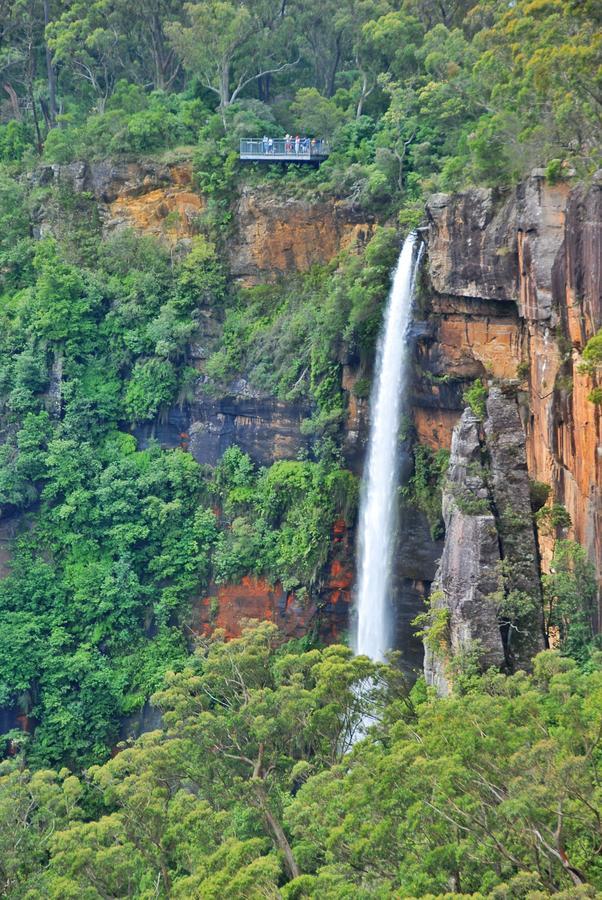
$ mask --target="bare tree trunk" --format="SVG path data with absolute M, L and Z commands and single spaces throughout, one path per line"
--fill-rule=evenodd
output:
M 56 91 L 56 72 L 52 62 L 52 57 L 45 35 L 44 39 L 49 97 L 48 115 L 51 127 L 55 124 L 57 114 Z M 44 25 L 46 29 L 49 24 L 50 20 L 49 0 L 44 0 Z
M 22 121 L 22 115 L 17 95 L 14 89 L 10 83 L 3 84 L 3 86 L 10 99 L 11 104 L 13 111 L 14 118 L 18 121 Z
M 339 33 L 336 38 L 335 47 L 335 51 L 326 84 L 326 93 L 328 98 L 331 98 L 335 92 L 335 81 L 340 62 L 341 54 L 341 36 Z
M 220 77 L 220 111 L 224 128 L 226 131 L 226 117 L 225 115 L 226 109 L 230 102 L 230 64 L 229 60 L 223 60 L 222 63 Z
M 372 88 L 368 89 L 368 78 L 366 73 L 362 71 L 362 84 L 361 91 L 356 110 L 356 119 L 358 119 L 362 116 L 363 112 L 363 108 L 365 101 L 372 91 Z
M 26 83 L 28 99 L 31 105 L 36 136 L 37 150 L 40 155 L 42 153 L 43 145 L 40 129 L 33 87 L 35 75 L 35 62 L 33 50 L 33 37 L 31 34 L 28 46 L 28 60 L 26 73 L 27 85 Z
M 259 806 L 265 818 L 271 832 L 278 847 L 284 855 L 287 869 L 292 880 L 293 879 L 299 877 L 301 872 L 295 858 L 291 847 L 280 823 L 271 810 L 263 783 L 260 782 L 255 784 L 255 791 Z

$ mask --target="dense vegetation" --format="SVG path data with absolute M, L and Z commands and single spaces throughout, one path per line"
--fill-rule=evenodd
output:
M 205 181 L 216 190 L 228 171 L 215 171 L 215 159 L 223 161 L 241 133 L 299 131 L 334 139 L 332 159 L 309 182 L 368 203 L 393 207 L 416 200 L 424 189 L 456 187 L 467 182 L 504 183 L 519 177 L 534 165 L 548 165 L 551 177 L 557 177 L 568 162 L 584 174 L 599 165 L 598 131 L 601 111 L 600 10 L 594 0 L 480 0 L 355 0 L 274 4 L 269 0 L 181 2 L 171 0 L 143 0 L 133 12 L 127 0 L 96 0 L 90 3 L 4 0 L 0 30 L 0 66 L 6 86 L 5 123 L 0 128 L 0 160 L 30 164 L 35 153 L 54 161 L 119 153 L 146 153 L 201 141 L 198 152 Z
M 219 639 L 203 647 L 154 699 L 164 713 L 164 729 L 148 734 L 104 765 L 78 778 L 67 771 L 27 770 L 17 758 L 0 766 L 0 889 L 4 897 L 97 898 L 115 897 L 252 898 L 461 897 L 527 900 L 595 898 L 602 889 L 599 825 L 602 711 L 602 670 L 595 659 L 586 672 L 551 650 L 537 656 L 533 676 L 474 675 L 468 668 L 458 676 L 456 695 L 448 700 L 433 699 L 419 682 L 409 693 L 395 670 L 356 656 L 342 646 L 308 650 L 291 645 L 275 649 L 276 628 L 266 624 L 227 644 Z M 376 715 L 377 722 L 362 739 L 362 732 Z
M 222 309 L 226 285 L 214 246 L 199 235 L 186 257 L 174 261 L 160 243 L 126 232 L 96 245 L 92 240 L 94 225 L 84 219 L 85 229 L 62 218 L 62 240 L 35 241 L 28 237 L 26 199 L 15 182 L 4 181 L 6 228 L 0 335 L 3 443 L 0 447 L 0 508 L 6 518 L 23 512 L 9 576 L 0 582 L 0 706 L 18 705 L 38 722 L 31 760 L 89 762 L 105 758 L 124 714 L 136 711 L 159 685 L 163 670 L 182 661 L 187 651 L 180 626 L 187 621 L 191 598 L 202 596 L 210 581 L 236 580 L 245 574 L 264 575 L 289 587 L 309 588 L 324 561 L 333 519 L 342 512 L 351 515 L 355 504 L 356 480 L 339 466 L 332 446 L 323 444 L 310 459 L 280 463 L 260 472 L 242 452 L 232 447 L 214 473 L 200 467 L 184 449 L 167 453 L 152 445 L 141 451 L 128 427 L 154 418 L 161 410 L 188 397 L 198 373 L 187 364 L 186 348 L 204 308 Z M 70 261 L 77 240 L 80 262 Z
M 421 681 L 410 692 L 397 671 L 306 640 L 279 648 L 273 626 L 263 625 L 235 641 L 198 642 L 191 631 L 195 604 L 211 585 L 259 575 L 308 601 L 326 562 L 334 520 L 355 516 L 358 480 L 344 467 L 342 366 L 355 364 L 357 397 L 368 396 L 375 339 L 400 234 L 420 222 L 426 192 L 474 184 L 508 186 L 537 165 L 554 181 L 569 170 L 586 179 L 600 166 L 598 133 L 602 103 L 602 17 L 596 0 L 243 0 L 138 0 L 0 0 L 0 518 L 15 530 L 9 575 L 0 581 L 0 709 L 26 713 L 34 733 L 10 732 L 0 739 L 0 894 L 11 898 L 202 897 L 442 897 L 446 895 L 501 898 L 592 897 L 601 889 L 599 807 L 601 674 L 592 623 L 595 586 L 582 548 L 561 539 L 545 584 L 546 626 L 557 633 L 560 651 L 538 656 L 533 676 L 477 675 L 468 656 L 457 665 L 454 696 L 445 703 L 428 695 Z M 232 283 L 225 260 L 237 190 L 243 183 L 275 188 L 282 195 L 341 198 L 380 221 L 366 247 L 278 283 L 243 288 Z M 206 199 L 188 240 L 176 246 L 126 230 L 105 234 L 94 197 L 39 174 L 41 165 L 108 158 L 192 160 L 196 186 Z M 306 447 L 297 458 L 261 468 L 234 445 L 214 468 L 197 464 L 186 446 L 165 452 L 147 436 L 172 410 L 200 396 L 222 396 L 241 375 L 256 390 L 301 404 Z M 239 167 L 236 152 L 239 137 L 290 131 L 330 138 L 333 153 L 320 170 Z M 448 455 L 418 446 L 406 497 L 427 516 L 434 536 L 441 536 L 440 493 Z M 141 714 L 152 694 L 164 725 L 109 759 L 127 718 Z M 562 507 L 540 509 L 539 525 L 564 536 Z M 190 345 L 201 340 L 207 352 L 201 377 L 191 358 Z M 465 401 L 482 409 L 485 389 L 477 381 Z M 583 364 L 595 366 L 598 335 L 588 345 Z

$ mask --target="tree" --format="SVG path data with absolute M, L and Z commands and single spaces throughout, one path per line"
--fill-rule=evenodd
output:
M 204 86 L 218 96 L 224 128 L 226 124 L 225 111 L 228 106 L 238 98 L 246 86 L 266 75 L 285 70 L 296 63 L 283 61 L 283 51 L 278 40 L 279 32 L 284 22 L 286 6 L 248 0 L 238 4 L 225 0 L 203 0 L 203 3 L 188 3 L 185 7 L 190 23 L 187 27 L 173 21 L 166 28 L 168 37 L 191 73 L 199 77 Z
M 166 690 L 156 695 L 155 702 L 163 709 L 166 726 L 179 734 L 180 766 L 185 764 L 205 796 L 217 805 L 241 797 L 258 811 L 275 846 L 283 854 L 290 877 L 295 878 L 300 871 L 282 822 L 282 803 L 291 783 L 343 757 L 359 733 L 366 716 L 372 712 L 377 698 L 379 667 L 362 657 L 353 658 L 348 648 L 334 646 L 322 651 L 276 656 L 274 650 L 278 635 L 276 627 L 267 623 L 245 632 L 242 638 L 225 643 L 215 640 L 200 657 L 201 673 L 191 668 L 172 678 Z

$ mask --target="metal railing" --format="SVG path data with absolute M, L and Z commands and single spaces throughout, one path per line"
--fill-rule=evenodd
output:
M 254 139 L 240 139 L 240 158 L 256 158 L 297 159 L 304 160 L 326 157 L 329 153 L 329 146 L 327 141 L 320 139 L 301 138 L 298 142 L 295 138 L 290 140 L 266 138 Z

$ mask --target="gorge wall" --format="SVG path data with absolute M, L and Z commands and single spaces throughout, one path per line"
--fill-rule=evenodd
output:
M 436 606 L 448 608 L 451 653 L 477 639 L 484 643 L 486 660 L 509 661 L 491 599 L 497 588 L 490 576 L 500 560 L 510 559 L 516 567 L 516 548 L 522 547 L 520 563 L 523 567 L 539 554 L 544 572 L 549 565 L 555 538 L 562 535 L 580 542 L 602 579 L 602 439 L 599 406 L 587 398 L 597 385 L 596 376 L 581 370 L 583 348 L 602 325 L 602 210 L 600 182 L 589 185 L 549 184 L 537 170 L 528 181 L 506 194 L 483 189 L 432 197 L 427 207 L 429 258 L 426 308 L 428 320 L 418 351 L 419 374 L 415 418 L 419 439 L 433 446 L 452 445 L 452 456 L 444 502 L 447 537 L 437 581 Z M 547 504 L 564 504 L 572 522 L 571 528 L 539 530 L 537 549 L 532 544 L 532 521 L 525 498 L 513 522 L 525 523 L 520 536 L 514 526 L 514 557 L 504 537 L 504 513 L 524 492 L 524 477 L 517 478 L 517 464 L 521 473 L 552 488 Z M 491 386 L 484 432 L 468 411 L 451 434 L 458 415 L 458 386 L 477 375 Z M 493 414 L 501 389 L 508 394 L 506 405 L 514 424 L 507 432 L 510 452 L 495 461 L 494 443 L 503 440 L 504 431 Z M 472 509 L 459 509 L 449 485 L 460 479 L 496 512 L 495 519 L 473 504 Z M 467 461 L 484 449 L 493 463 L 493 488 L 487 488 L 477 472 L 467 478 Z M 427 677 L 445 691 L 440 665 L 427 650 Z M 541 635 L 541 625 L 533 621 L 529 631 L 536 651 Z M 523 586 L 535 598 L 539 590 L 533 574 Z M 494 495 L 505 484 L 505 497 Z
M 449 598 L 453 646 L 457 648 L 476 637 L 490 643 L 492 661 L 522 664 L 543 642 L 540 622 L 534 623 L 530 647 L 512 647 L 480 600 L 494 591 L 486 573 L 503 559 L 513 559 L 536 594 L 538 556 L 549 564 L 554 535 L 539 535 L 536 547 L 530 516 L 525 508 L 527 477 L 551 485 L 550 501 L 565 504 L 573 523 L 569 534 L 582 544 L 602 576 L 601 467 L 600 408 L 587 400 L 596 379 L 579 371 L 582 349 L 602 323 L 600 291 L 601 225 L 600 185 L 549 184 L 538 171 L 526 182 L 508 193 L 477 188 L 458 195 L 436 195 L 428 202 L 428 255 L 414 330 L 415 360 L 412 412 L 415 439 L 433 449 L 453 447 L 450 482 L 465 480 L 468 492 L 493 491 L 489 499 L 523 522 L 520 540 L 504 529 L 503 512 L 495 522 L 462 508 L 451 494 L 444 501 L 447 542 L 432 541 L 424 515 L 402 504 L 404 535 L 397 552 L 398 640 L 410 669 L 420 662 L 420 652 L 409 625 L 431 588 L 440 556 L 436 590 Z M 214 464 L 228 446 L 236 442 L 260 465 L 295 456 L 308 445 L 300 424 L 311 412 L 304 402 L 284 402 L 259 391 L 242 376 L 216 396 L 203 388 L 203 367 L 222 326 L 208 310 L 190 347 L 190 359 L 201 375 L 194 397 L 135 433 L 143 445 L 153 437 L 164 447 L 184 446 L 202 463 Z M 349 203 L 279 197 L 265 187 L 242 189 L 237 198 L 227 250 L 230 276 L 247 286 L 271 281 L 331 260 L 341 249 L 361 249 L 373 233 L 376 221 Z M 93 198 L 105 234 L 127 226 L 158 237 L 177 252 L 187 249 L 207 203 L 194 187 L 190 163 L 99 162 L 44 167 L 33 176 L 37 185 L 58 185 Z M 237 585 L 216 586 L 195 604 L 191 626 L 202 633 L 216 626 L 236 635 L 244 618 L 273 618 L 291 638 L 316 627 L 324 639 L 340 638 L 347 628 L 353 578 L 354 532 L 351 522 L 336 522 L 329 559 L 310 597 L 301 599 L 275 585 L 249 577 Z M 367 429 L 367 403 L 353 393 L 359 372 L 352 360 L 341 367 L 348 408 L 344 445 L 348 466 L 361 472 Z M 484 429 L 463 412 L 463 392 L 478 377 L 491 383 L 489 423 Z M 498 470 L 493 489 L 479 482 L 476 457 L 485 452 L 494 458 L 497 450 Z M 42 235 L 54 227 L 47 210 L 39 209 L 37 227 Z M 469 551 L 472 575 L 459 577 L 457 566 Z M 433 683 L 443 683 L 443 676 L 427 658 Z M 466 577 L 475 596 L 467 598 Z M 528 547 L 521 557 L 516 545 Z

